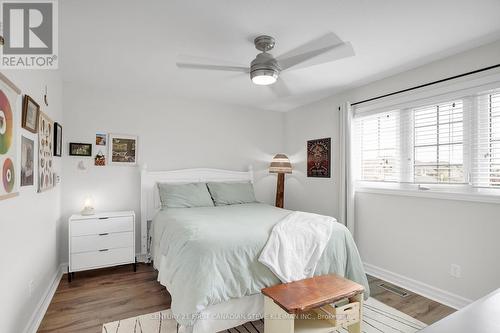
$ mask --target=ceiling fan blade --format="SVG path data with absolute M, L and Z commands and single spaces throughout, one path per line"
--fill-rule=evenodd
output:
M 348 42 L 343 42 L 338 36 L 333 33 L 328 33 L 327 35 L 307 43 L 295 49 L 284 54 L 277 58 L 278 63 L 283 70 L 293 67 L 296 68 L 301 68 L 333 61 L 354 55 L 354 51 L 351 44 Z
M 177 67 L 180 68 L 194 69 L 209 70 L 210 70 L 233 71 L 245 73 L 249 73 L 249 68 L 245 67 L 237 66 L 211 65 L 209 64 L 205 64 L 183 63 L 176 63 Z
M 249 68 L 236 63 L 218 59 L 214 59 L 206 57 L 195 56 L 182 54 L 177 55 L 177 61 L 176 63 L 177 67 L 182 68 L 192 69 L 211 70 L 234 71 L 239 72 L 249 73 Z
M 288 58 L 277 61 L 282 69 L 282 70 L 289 69 L 289 68 L 296 69 L 308 67 L 335 61 L 344 58 L 350 57 L 355 55 L 354 51 L 350 42 L 344 43 L 315 50 Z
M 278 97 L 287 97 L 291 95 L 292 95 L 292 93 L 289 88 L 285 83 L 283 79 L 280 77 L 275 83 L 269 86 L 273 93 Z

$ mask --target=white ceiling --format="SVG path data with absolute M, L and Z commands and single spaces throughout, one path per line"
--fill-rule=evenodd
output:
M 310 1 L 272 0 L 202 0 L 196 1 L 126 0 L 60 0 L 61 20 L 61 64 L 64 80 L 107 89 L 118 89 L 133 92 L 139 89 L 158 95 L 215 101 L 267 109 L 285 111 L 346 89 L 364 84 L 500 38 L 500 1 L 496 0 L 348 0 Z M 276 37 L 277 43 L 272 53 L 277 56 L 330 32 L 336 33 L 341 39 L 352 43 L 357 56 L 309 68 L 284 72 L 280 79 L 285 80 L 293 95 L 285 98 L 278 98 L 266 87 L 253 85 L 246 74 L 178 69 L 175 64 L 177 55 L 185 54 L 220 60 L 226 63 L 248 65 L 257 53 L 251 40 L 259 34 L 268 34 Z

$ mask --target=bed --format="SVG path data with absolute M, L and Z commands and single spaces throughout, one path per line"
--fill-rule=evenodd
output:
M 279 279 L 265 266 L 257 260 L 259 255 L 265 244 L 274 225 L 288 215 L 290 211 L 259 203 L 253 203 L 213 207 L 175 208 L 161 209 L 155 183 L 253 181 L 253 173 L 251 169 L 247 172 L 206 169 L 191 169 L 174 171 L 150 172 L 143 170 L 141 180 L 141 208 L 143 236 L 143 249 L 149 250 L 154 266 L 158 271 L 158 281 L 169 290 L 172 297 L 172 311 L 181 327 L 181 331 L 197 333 L 216 332 L 240 325 L 245 322 L 262 318 L 263 306 L 263 298 L 260 292 L 262 288 L 280 283 Z M 336 224 L 329 242 L 315 270 L 315 275 L 334 273 L 339 274 L 364 285 L 368 293 L 368 285 L 359 255 L 351 235 L 343 225 Z

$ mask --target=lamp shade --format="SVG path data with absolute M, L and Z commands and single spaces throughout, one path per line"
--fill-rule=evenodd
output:
M 283 154 L 276 154 L 270 164 L 269 171 L 271 173 L 292 173 L 292 166 L 287 156 Z

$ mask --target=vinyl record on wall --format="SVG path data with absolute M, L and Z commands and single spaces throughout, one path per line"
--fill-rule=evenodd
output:
M 7 153 L 9 149 L 12 144 L 13 138 L 13 116 L 10 104 L 8 99 L 4 92 L 0 89 L 0 154 L 4 154 Z
M 2 168 L 2 180 L 4 188 L 7 193 L 11 193 L 14 187 L 15 181 L 14 165 L 13 164 L 11 159 L 7 158 L 4 162 L 4 164 Z

